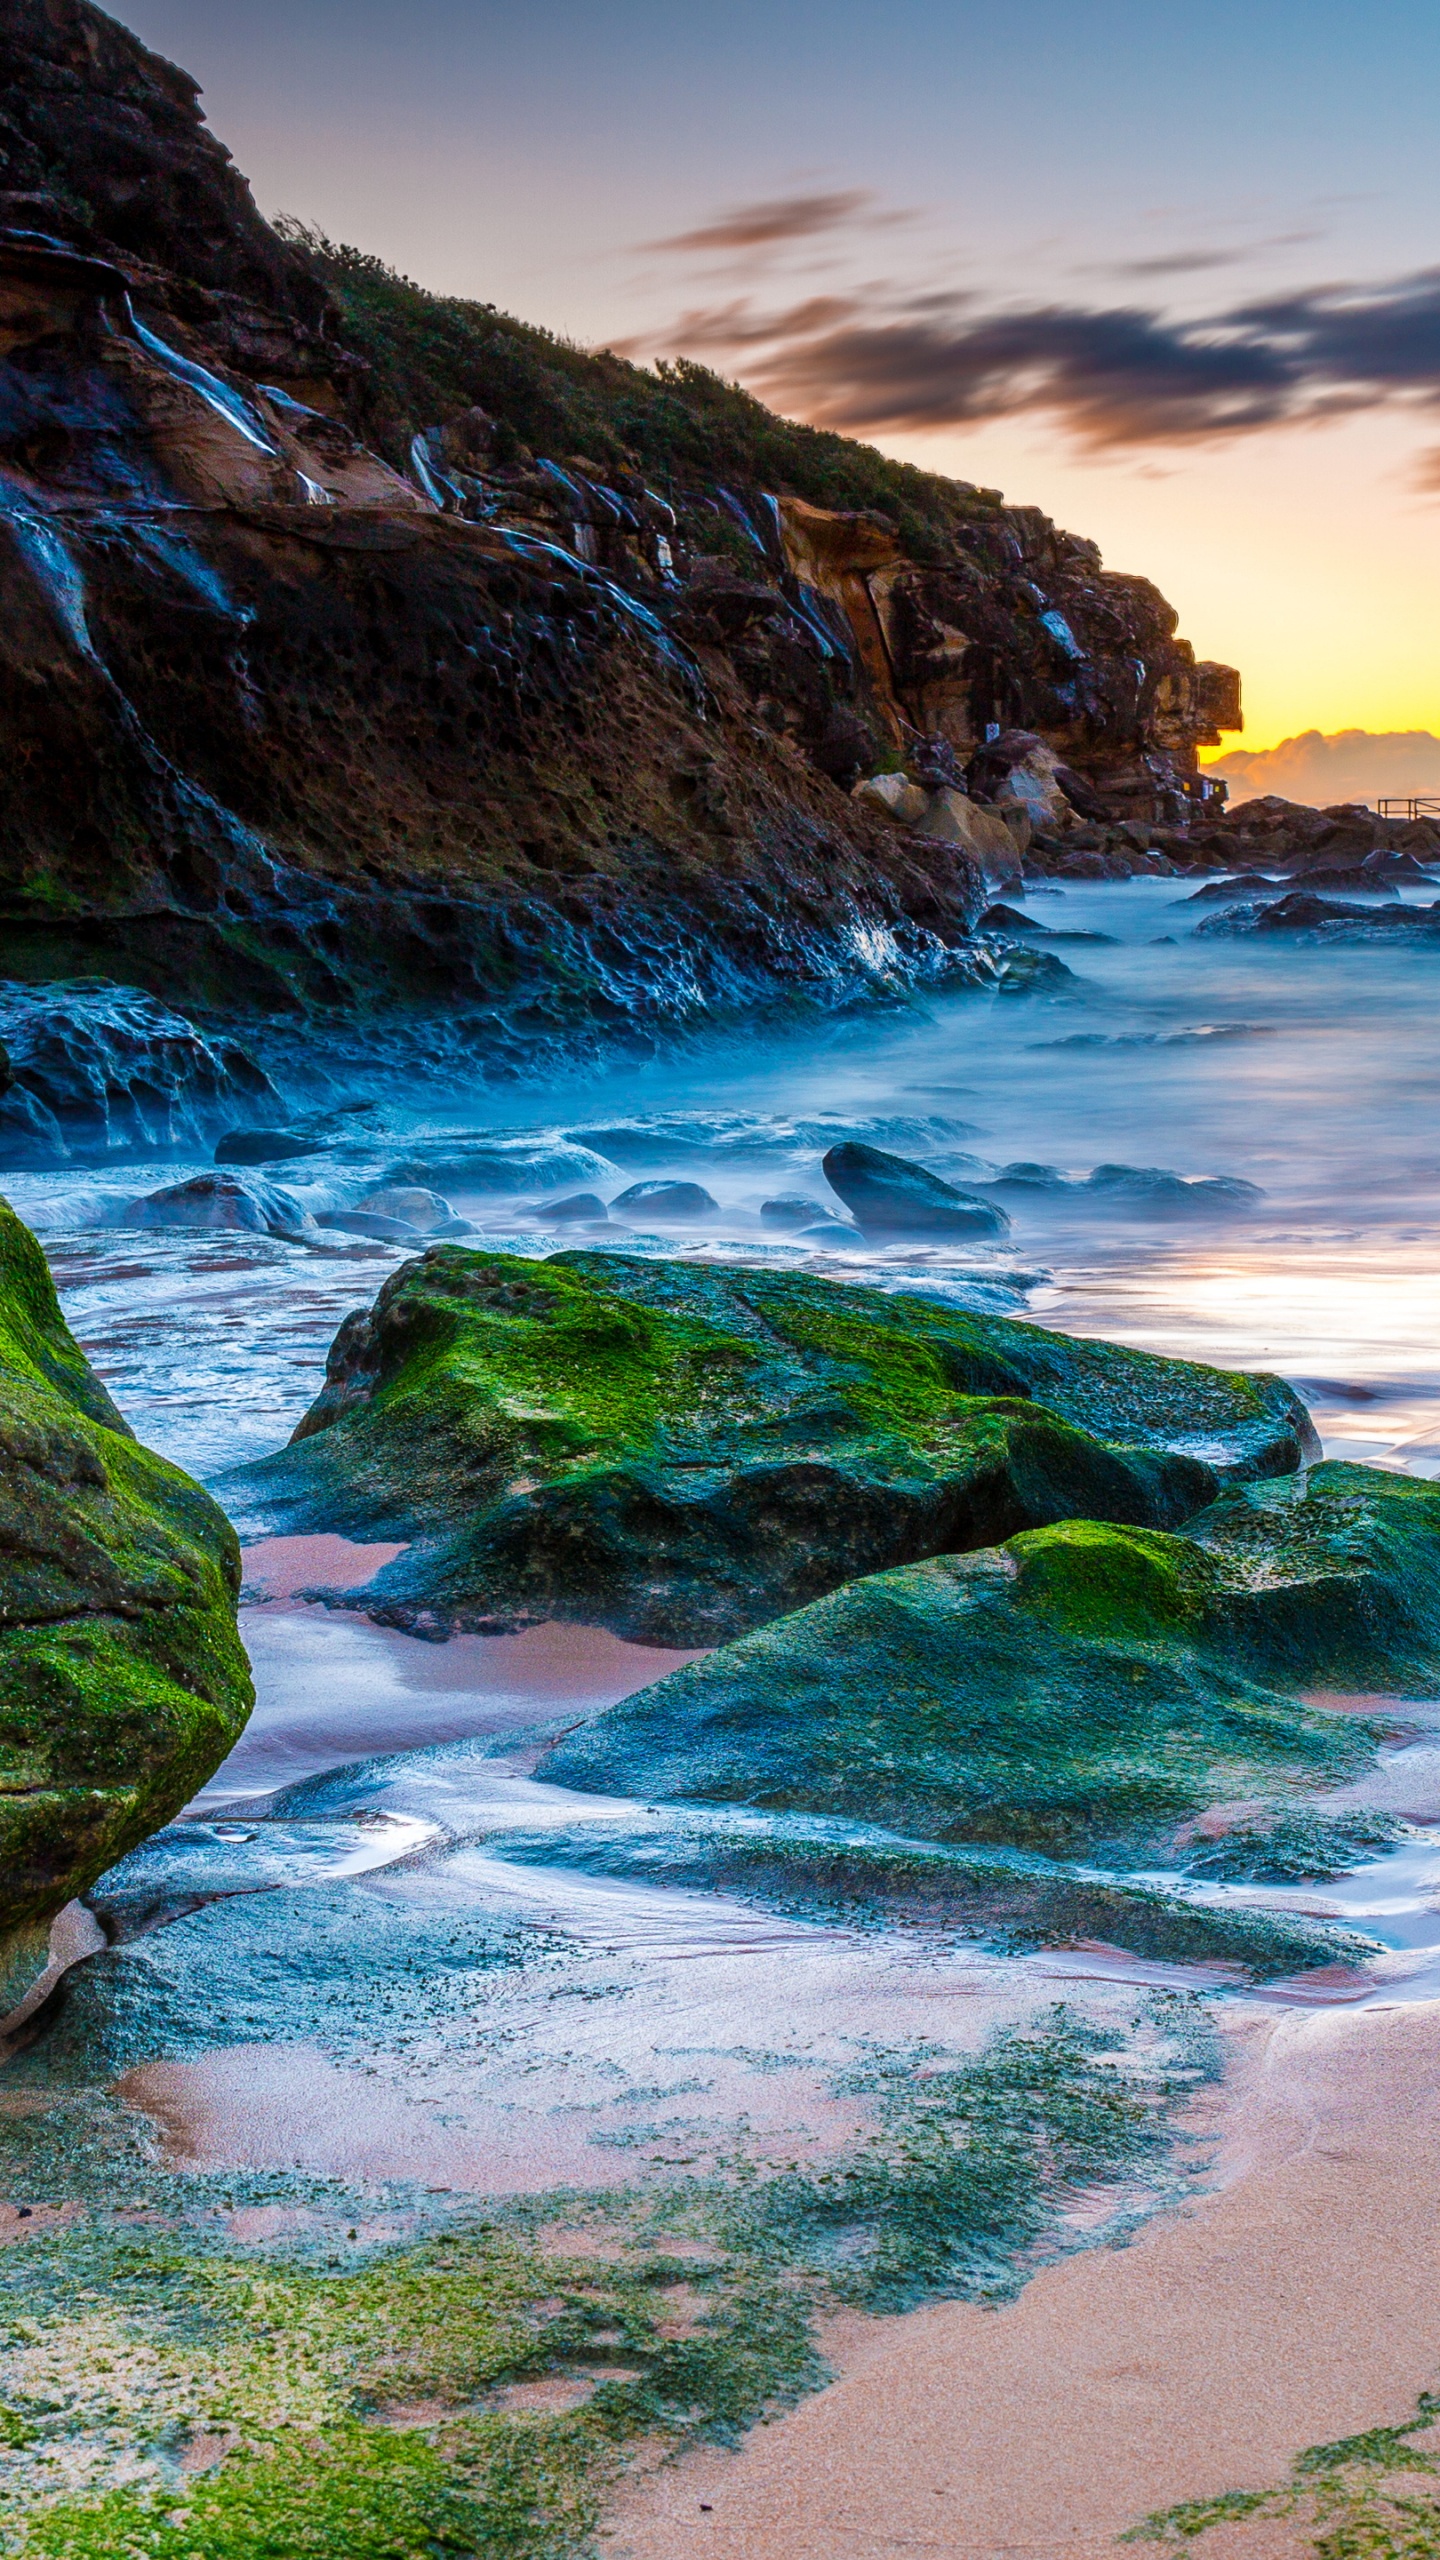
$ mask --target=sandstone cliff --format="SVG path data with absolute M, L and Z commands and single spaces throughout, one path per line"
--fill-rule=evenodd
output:
M 1172 859 L 1200 794 L 1194 750 L 1240 716 L 1232 671 L 1197 664 L 1160 595 L 1033 511 L 781 420 L 696 367 L 650 372 L 563 346 L 482 306 L 436 300 L 356 253 L 272 231 L 200 114 L 192 82 L 83 0 L 0 0 L 0 730 L 12 786 L 0 811 L 0 975 L 28 981 L 97 972 L 212 1011 L 298 1017 L 464 1007 L 492 1049 L 539 1049 L 792 994 L 832 1003 L 869 988 L 966 975 L 984 887 L 976 846 L 1021 850 L 1037 824 L 1106 851 L 1113 821 L 1167 822 Z M 899 809 L 855 784 L 905 767 L 916 787 Z M 1010 833 L 973 829 L 970 805 L 998 804 Z

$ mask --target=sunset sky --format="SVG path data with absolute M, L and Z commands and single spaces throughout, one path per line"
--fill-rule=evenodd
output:
M 584 342 L 697 355 L 793 414 L 837 425 L 909 459 L 992 486 L 1099 540 L 1109 565 L 1147 573 L 1170 595 L 1198 652 L 1243 668 L 1249 747 L 1307 728 L 1440 729 L 1440 253 L 1434 120 L 1440 89 L 1440 13 L 1413 0 L 1213 0 L 1205 11 L 1162 10 L 1135 0 L 727 0 L 725 7 L 674 0 L 510 0 L 134 0 L 115 13 L 201 80 L 207 111 L 271 214 L 288 211 L 385 257 L 425 284 L 496 303 Z

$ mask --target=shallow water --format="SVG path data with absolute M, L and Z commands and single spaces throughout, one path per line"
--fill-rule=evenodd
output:
M 1435 1340 L 1440 1064 L 1435 950 L 1190 938 L 1197 915 L 1180 883 L 1142 881 L 1028 891 L 1028 910 L 1052 929 L 1114 938 L 1054 944 L 1076 980 L 1053 1000 L 954 997 L 712 1044 L 664 1065 L 527 1092 L 379 1096 L 372 1138 L 277 1174 L 315 1212 L 353 1204 L 398 1157 L 440 1153 L 457 1131 L 614 1132 L 603 1198 L 653 1174 L 702 1182 L 717 1205 L 684 1225 L 558 1227 L 530 1201 L 439 1183 L 481 1243 L 534 1255 L 576 1246 L 761 1261 L 917 1290 L 1193 1358 L 1281 1370 L 1312 1403 L 1331 1454 L 1440 1474 L 1440 1349 Z M 249 1553 L 244 1628 L 260 1690 L 252 1726 L 188 1815 L 105 1885 L 140 1934 L 114 1961 L 152 1962 L 156 1925 L 200 1966 L 245 1968 L 245 1933 L 268 1906 L 279 1936 L 328 1895 L 364 1969 L 387 1929 L 484 1914 L 572 1965 L 562 2011 L 545 1974 L 486 1996 L 487 2030 L 459 2037 L 449 2009 L 400 2044 L 373 2041 L 366 2072 L 428 2074 L 425 2106 L 455 2112 L 455 2139 L 419 2122 L 408 2081 L 363 2133 L 336 2128 L 355 2088 L 334 2060 L 347 1993 L 266 2012 L 246 2040 L 215 2019 L 216 2056 L 138 2063 L 128 2091 L 167 2131 L 176 2159 L 276 2159 L 472 2185 L 601 2178 L 596 2145 L 628 2175 L 646 2080 L 669 2087 L 679 2052 L 704 2050 L 703 2091 L 666 2121 L 804 2126 L 819 2140 L 839 2121 L 813 2073 L 865 2036 L 927 2033 L 964 2041 L 1072 1983 L 1111 2008 L 1143 1984 L 1223 1987 L 1227 1971 L 1147 1964 L 1100 1947 L 1009 1959 L 952 1944 L 780 1918 L 733 1898 L 506 1861 L 503 1833 L 617 1811 L 536 1783 L 513 1753 L 520 1734 L 593 1712 L 688 1658 L 572 1626 L 431 1644 L 303 1599 L 306 1587 L 363 1580 L 383 1557 L 330 1540 L 270 1541 Z M 265 1236 L 118 1229 L 124 1202 L 196 1169 L 170 1161 L 88 1175 L 10 1176 L 6 1191 L 44 1235 L 74 1330 L 143 1438 L 206 1477 L 282 1443 L 317 1391 L 334 1330 L 413 1250 L 315 1231 L 307 1247 Z M 1236 1215 L 1119 1213 L 1091 1193 L 1006 1195 L 1013 1232 L 994 1249 L 869 1248 L 859 1236 L 781 1237 L 758 1216 L 763 1200 L 796 1189 L 824 1205 L 824 1146 L 850 1129 L 966 1182 L 1020 1159 L 1083 1174 L 1102 1162 L 1244 1178 L 1266 1196 Z M 1336 1915 L 1392 1949 L 1369 1986 L 1317 1977 L 1266 1996 L 1309 2000 L 1431 1997 L 1440 1991 L 1440 1754 L 1421 1741 L 1389 1755 L 1376 1784 L 1417 1827 L 1396 1850 L 1324 1888 L 1195 1887 L 1196 1895 Z M 776 2054 L 794 2067 L 774 2103 Z

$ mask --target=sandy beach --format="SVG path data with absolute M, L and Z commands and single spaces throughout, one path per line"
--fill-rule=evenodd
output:
M 1191 2205 L 1150 2225 L 1132 2245 L 1073 2258 L 1039 2275 L 1012 2304 L 995 2309 L 944 2303 L 899 2319 L 850 2323 L 830 2340 L 835 2384 L 731 2453 L 705 2452 L 629 2486 L 607 2521 L 604 2549 L 621 2560 L 874 2560 L 918 2552 L 968 2560 L 1096 2560 L 1146 2513 L 1188 2499 L 1277 2483 L 1302 2447 L 1407 2415 L 1440 2366 L 1440 2003 L 1282 2015 L 1240 2027 L 1215 2185 Z M 1284 2560 L 1312 2547 L 1293 2527 L 1218 2527 L 1201 2545 L 1209 2560 Z

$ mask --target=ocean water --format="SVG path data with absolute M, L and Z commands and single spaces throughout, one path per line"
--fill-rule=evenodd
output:
M 577 1135 L 607 1162 L 579 1185 L 609 1200 L 640 1178 L 672 1176 L 703 1185 L 714 1206 L 670 1226 L 639 1211 L 597 1230 L 548 1221 L 544 1197 L 439 1183 L 480 1244 L 535 1255 L 575 1245 L 783 1264 L 946 1298 L 1200 1360 L 1278 1370 L 1306 1396 L 1332 1455 L 1440 1475 L 1437 1207 L 1440 1203 L 1440 947 L 1201 937 L 1183 884 L 1150 881 L 1034 888 L 1025 901 L 1072 975 L 1054 995 L 1002 1000 L 965 994 L 714 1036 L 665 1061 L 534 1089 L 373 1093 L 343 1155 L 274 1169 L 306 1207 L 345 1207 L 401 1158 L 442 1160 L 466 1133 Z M 910 2000 L 919 1956 L 687 1893 L 507 1865 L 496 1801 L 519 1790 L 532 1825 L 555 1790 L 463 1757 L 627 1695 L 680 1659 L 581 1628 L 430 1644 L 297 1599 L 305 1581 L 346 1579 L 343 1554 L 318 1571 L 273 1541 L 251 1554 L 244 1621 L 260 1695 L 251 1729 L 183 1824 L 152 1851 L 169 1877 L 162 1903 L 208 1894 L 217 1856 L 247 1859 L 244 1824 L 258 1822 L 255 1883 L 217 1891 L 357 1889 L 502 1910 L 577 1947 L 643 1948 L 647 1982 L 703 1957 L 743 2009 L 763 1970 L 775 2034 L 797 1962 L 860 1991 L 901 1964 Z M 319 1229 L 306 1246 L 266 1236 L 125 1229 L 114 1222 L 125 1201 L 196 1168 L 170 1163 L 6 1180 L 7 1194 L 43 1234 L 72 1327 L 142 1438 L 204 1477 L 282 1444 L 317 1391 L 332 1334 L 410 1251 Z M 819 1162 L 828 1143 L 851 1131 L 967 1184 L 1017 1162 L 1054 1168 L 1066 1185 L 1003 1192 L 1011 1232 L 990 1246 L 873 1248 L 855 1233 L 780 1235 L 759 1214 L 766 1199 L 796 1191 L 838 1212 Z M 1413 1823 L 1404 1845 L 1333 1888 L 1200 1887 L 1201 1892 L 1346 1917 L 1392 1947 L 1385 1997 L 1432 1989 L 1440 1961 L 1440 1754 L 1431 1747 L 1401 1810 Z M 1067 1958 L 945 1957 L 946 1996 L 994 2004 L 997 1981 L 1169 1977 L 1098 1949 Z M 1254 1185 L 1230 1204 L 1199 1193 L 1160 1209 L 1076 1180 L 1107 1164 Z M 328 1786 L 320 1832 L 287 1811 L 266 1831 L 275 1794 L 298 1784 Z M 460 1748 L 466 1796 L 491 1809 L 448 1828 L 442 1805 Z M 382 1803 L 332 1776 L 359 1763 L 386 1770 Z M 1295 1996 L 1353 1998 L 1355 1984 L 1317 1982 Z M 352 1853 L 336 1835 L 348 1820 L 370 1825 Z

